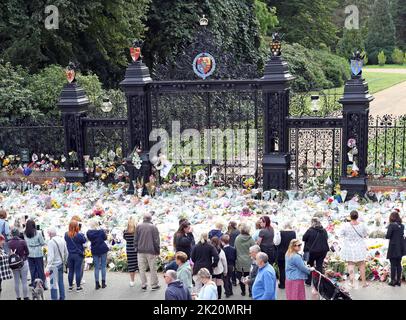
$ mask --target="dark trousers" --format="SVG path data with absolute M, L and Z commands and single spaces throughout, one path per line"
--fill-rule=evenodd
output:
M 69 287 L 73 287 L 73 281 L 74 273 L 76 276 L 76 287 L 80 287 L 81 280 L 82 276 L 82 264 L 84 257 L 78 254 L 69 254 L 68 259 L 68 279 Z
M 232 265 L 228 265 L 228 270 L 227 274 L 224 278 L 224 285 L 225 295 L 228 296 L 232 295 L 233 294 L 232 285 L 232 276 L 234 273 L 234 266 Z
M 327 254 L 326 252 L 321 252 L 323 253 L 310 253 L 309 255 L 309 259 L 308 264 L 312 267 L 316 266 L 315 267 L 315 269 L 321 273 L 323 273 L 323 263 L 325 258 Z M 311 272 L 310 274 L 307 280 L 306 279 L 306 284 L 311 285 L 312 279 L 312 277 Z
M 285 271 L 285 260 L 279 259 L 278 258 L 277 265 L 278 263 L 279 275 L 279 288 L 285 288 L 285 278 L 286 280 Z
M 241 291 L 244 295 L 246 292 L 246 286 L 245 284 L 241 282 L 241 278 L 244 277 L 248 276 L 249 274 L 249 272 L 244 272 L 236 271 L 236 276 L 239 281 L 241 290 Z M 251 294 L 251 288 L 249 285 L 249 291 Z
M 261 246 L 260 247 L 262 252 L 266 253 L 268 257 L 268 260 L 269 264 L 273 265 L 274 264 L 276 259 L 275 260 L 276 252 L 275 247 Z
M 231 280 L 233 285 L 236 285 L 237 282 L 236 271 L 234 270 L 231 275 Z
M 391 258 L 393 259 L 388 259 L 390 260 L 391 270 L 391 281 L 396 282 L 401 282 L 402 278 L 402 273 L 401 258 Z
M 35 279 L 40 279 L 43 281 L 45 288 L 46 286 L 46 279 L 44 271 L 44 264 L 43 257 L 31 258 L 29 256 L 28 260 L 30 273 L 31 279 L 31 284 L 34 288 L 34 283 Z

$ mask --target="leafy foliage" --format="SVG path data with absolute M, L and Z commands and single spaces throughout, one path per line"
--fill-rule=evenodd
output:
M 330 48 L 337 40 L 336 34 L 337 28 L 332 19 L 338 4 L 336 0 L 291 0 L 287 1 L 273 0 L 267 0 L 268 5 L 276 8 L 277 15 L 280 25 L 280 31 L 285 34 L 284 40 L 290 43 L 297 43 L 310 48 L 318 48 L 320 43 L 324 43 Z
M 261 40 L 259 30 L 259 23 L 255 14 L 254 1 L 250 0 L 199 1 L 190 1 L 176 0 L 172 1 L 158 0 L 153 0 L 148 16 L 147 24 L 148 30 L 143 51 L 147 64 L 152 68 L 158 64 L 168 63 L 176 67 L 185 52 L 196 40 L 198 31 L 200 30 L 199 19 L 204 15 L 209 19 L 209 25 L 205 28 L 212 34 L 211 45 L 219 52 L 232 54 L 234 66 L 246 63 L 261 65 L 262 61 L 259 51 Z M 192 61 L 188 61 L 189 67 Z
M 0 122 L 11 120 L 17 117 L 34 117 L 40 115 L 36 108 L 36 103 L 31 90 L 26 87 L 29 82 L 29 76 L 27 71 L 19 66 L 15 68 L 9 63 L 0 63 Z
M 0 56 L 14 65 L 21 65 L 28 68 L 29 72 L 36 72 L 48 65 L 53 64 L 67 65 L 70 60 L 74 58 L 80 61 L 83 72 L 92 71 L 99 75 L 105 84 L 112 86 L 122 79 L 123 73 L 128 60 L 128 48 L 133 38 L 141 36 L 144 30 L 142 21 L 148 6 L 149 0 L 96 0 L 92 1 L 56 0 L 51 2 L 44 0 L 5 0 L 0 3 Z M 55 5 L 59 11 L 59 30 L 47 30 L 44 26 L 46 16 L 44 10 L 47 4 Z
M 375 2 L 368 24 L 368 34 L 366 40 L 366 50 L 369 56 L 369 59 L 372 64 L 376 64 L 378 60 L 378 54 L 381 50 L 389 58 L 395 47 L 395 27 L 390 10 L 390 5 L 389 0 L 380 0 Z
M 353 29 L 349 30 L 345 29 L 343 35 L 343 36 L 338 42 L 336 52 L 341 56 L 348 59 L 354 51 L 358 49 L 362 51 L 365 51 L 365 46 L 364 41 L 361 30 Z
M 260 26 L 260 32 L 262 36 L 266 36 L 270 34 L 270 32 L 274 27 L 278 25 L 278 20 L 276 14 L 276 9 L 275 7 L 269 8 L 265 2 L 259 0 L 255 0 L 255 14 Z
M 296 78 L 291 86 L 294 91 L 307 91 L 317 89 L 329 88 L 342 86 L 349 77 L 350 75 L 349 66 L 347 60 L 331 53 L 327 51 L 303 48 L 300 44 L 294 43 L 293 45 L 287 44 L 283 44 L 283 57 L 288 62 L 290 71 Z
M 378 62 L 380 66 L 386 65 L 385 64 L 387 59 L 385 54 L 384 51 L 380 51 L 378 55 Z
M 392 54 L 392 59 L 393 63 L 401 65 L 403 65 L 404 61 L 404 53 L 399 48 L 395 48 Z

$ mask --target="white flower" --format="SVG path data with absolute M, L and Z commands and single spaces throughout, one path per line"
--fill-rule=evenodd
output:
M 205 185 L 207 178 L 206 172 L 203 170 L 199 170 L 196 172 L 195 179 L 197 184 L 202 186 Z

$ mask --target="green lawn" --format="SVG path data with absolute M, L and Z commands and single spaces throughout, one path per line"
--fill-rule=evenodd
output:
M 401 68 L 402 69 L 406 69 L 406 64 L 401 65 L 393 64 L 388 64 L 383 66 L 377 65 L 368 65 L 364 66 L 364 69 L 397 69 Z
M 399 83 L 406 81 L 406 74 L 381 73 L 373 72 L 367 72 L 362 74 L 368 83 L 370 93 L 373 94 L 393 86 Z M 339 87 L 341 88 L 336 88 L 324 90 L 325 93 L 332 93 L 336 92 L 339 94 L 343 94 L 344 87 Z

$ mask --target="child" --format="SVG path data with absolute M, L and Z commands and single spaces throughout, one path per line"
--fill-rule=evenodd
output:
M 230 238 L 228 234 L 221 236 L 221 242 L 223 247 L 223 251 L 225 252 L 227 263 L 227 267 L 228 271 L 227 274 L 224 279 L 224 286 L 225 294 L 227 298 L 233 295 L 231 278 L 234 271 L 236 259 L 236 249 L 233 247 L 229 245 Z
M 215 225 L 215 229 L 212 229 L 208 234 L 208 236 L 210 240 L 214 237 L 221 238 L 223 234 L 222 230 L 223 228 L 223 223 L 221 222 L 217 222 Z

